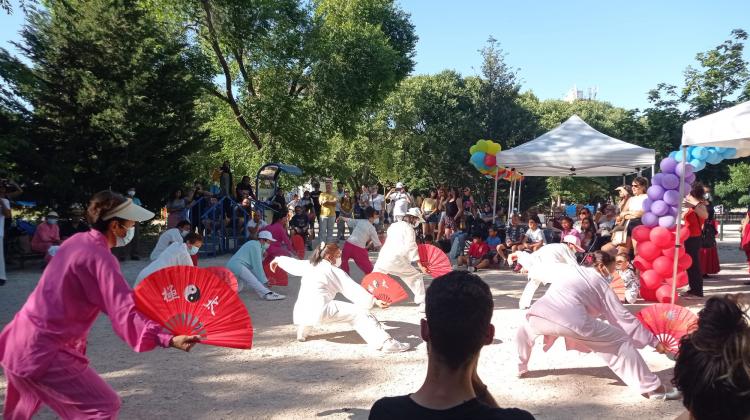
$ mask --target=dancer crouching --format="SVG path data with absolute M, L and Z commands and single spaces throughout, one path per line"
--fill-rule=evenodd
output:
M 388 308 L 388 303 L 376 299 L 338 267 L 341 253 L 337 245 L 333 243 L 329 244 L 323 243 L 314 250 L 309 262 L 288 257 L 278 256 L 271 262 L 270 269 L 275 272 L 277 265 L 291 275 L 301 276 L 299 294 L 293 312 L 293 322 L 298 328 L 297 339 L 304 342 L 313 327 L 322 323 L 342 322 L 349 323 L 370 347 L 385 352 L 402 352 L 409 349 L 409 344 L 399 342 L 391 337 L 384 329 L 380 323 L 368 310 L 375 304 L 381 308 Z M 353 303 L 334 300 L 336 293 L 340 293 Z
M 586 352 L 592 351 L 598 354 L 625 384 L 647 397 L 653 395 L 660 399 L 676 399 L 680 397 L 679 391 L 668 392 L 657 376 L 651 372 L 643 359 L 636 349 L 650 345 L 663 354 L 665 349 L 657 340 L 620 302 L 606 279 L 615 268 L 614 261 L 610 255 L 597 250 L 592 256 L 591 268 L 557 263 L 529 268 L 536 275 L 555 277 L 554 281 L 544 296 L 532 305 L 526 316 L 526 320 L 517 333 L 517 341 L 519 360 L 519 378 L 526 373 L 535 337 L 539 335 L 545 335 L 545 351 L 551 347 L 557 337 L 564 337 L 567 348 Z M 601 315 L 608 323 L 598 319 Z

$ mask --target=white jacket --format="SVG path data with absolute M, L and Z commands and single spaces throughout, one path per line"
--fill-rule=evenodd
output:
M 405 265 L 411 265 L 412 262 L 419 260 L 419 257 L 414 228 L 408 223 L 404 221 L 400 221 L 391 225 L 387 231 L 387 237 L 381 249 L 374 267 L 388 268 L 391 267 L 401 267 Z
M 161 252 L 157 259 L 153 261 L 142 270 L 138 275 L 134 284 L 134 288 L 145 278 L 149 275 L 163 268 L 174 266 L 192 266 L 193 262 L 191 257 L 187 250 L 187 244 L 180 242 L 174 242 Z

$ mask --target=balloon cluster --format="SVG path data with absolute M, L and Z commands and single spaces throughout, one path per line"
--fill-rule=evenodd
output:
M 644 212 L 641 221 L 646 227 L 656 227 L 671 228 L 675 226 L 679 211 L 680 195 L 680 177 L 684 176 L 685 184 L 682 191 L 686 193 L 690 191 L 690 186 L 695 180 L 694 169 L 692 165 L 677 161 L 671 157 L 666 157 L 660 163 L 661 172 L 654 175 L 651 181 L 652 185 L 648 188 L 647 193 L 648 198 L 644 200 L 642 208 Z
M 640 294 L 645 300 L 666 303 L 676 302 L 676 296 L 672 295 L 672 281 L 675 246 L 675 237 L 674 228 L 670 229 L 660 226 L 652 228 L 642 225 L 633 229 L 632 236 L 637 243 L 637 255 L 633 261 L 633 266 L 640 271 Z M 681 245 L 678 249 L 678 272 L 676 280 L 676 288 L 683 287 L 688 284 L 687 269 L 692 265 L 692 258 L 685 253 L 684 241 L 690 235 L 687 227 L 682 227 L 680 231 Z
M 705 168 L 706 164 L 719 164 L 722 160 L 733 158 L 737 152 L 735 148 L 710 147 L 696 146 L 688 146 L 686 153 L 686 162 L 693 166 L 695 173 Z M 683 156 L 682 151 L 673 151 L 668 156 L 678 162 L 682 162 Z
M 496 177 L 510 181 L 524 179 L 521 175 L 514 171 L 506 169 L 497 165 L 498 154 L 501 152 L 501 145 L 490 140 L 478 140 L 476 144 L 470 147 L 469 152 L 471 156 L 470 163 L 482 174 L 486 177 L 492 179 Z

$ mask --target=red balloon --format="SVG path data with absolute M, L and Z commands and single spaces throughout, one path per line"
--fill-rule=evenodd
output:
M 664 284 L 658 288 L 655 292 L 655 296 L 657 301 L 661 303 L 672 303 L 676 302 L 677 298 L 677 292 L 672 296 L 672 288 L 671 284 Z
M 639 225 L 633 229 L 632 234 L 633 239 L 638 242 L 644 242 L 650 240 L 650 234 L 651 228 L 644 225 Z
M 674 246 L 670 247 L 669 247 L 662 250 L 662 255 L 671 258 L 675 257 L 674 256 Z M 678 253 L 678 256 L 681 257 L 686 254 L 684 246 L 680 246 Z
M 674 244 L 674 238 L 667 228 L 659 226 L 653 228 L 650 232 L 649 237 L 651 242 L 652 242 L 658 247 L 663 249 L 668 247 Z
M 487 154 L 486 155 L 484 159 L 484 164 L 489 167 L 491 168 L 495 166 L 496 166 L 496 157 L 495 155 Z
M 655 271 L 663 278 L 671 278 L 673 271 L 673 260 L 667 257 L 663 256 L 659 256 L 652 262 L 653 270 Z
M 692 265 L 693 261 L 691 256 L 687 254 L 680 257 L 679 256 L 678 263 L 678 270 L 683 271 L 687 270 Z
M 651 301 L 654 302 L 656 301 L 656 297 L 655 290 L 644 287 L 645 285 L 641 282 L 640 294 L 643 299 L 647 301 Z
M 644 242 L 639 242 L 637 245 L 637 254 L 642 257 L 648 261 L 653 261 L 657 257 L 661 255 L 661 249 L 659 248 L 653 243 L 649 241 Z
M 633 266 L 638 270 L 642 272 L 652 269 L 652 262 L 648 261 L 641 256 L 636 256 L 633 260 Z
M 687 239 L 690 235 L 689 229 L 685 226 L 683 225 L 680 229 L 680 241 L 683 242 Z
M 656 289 L 662 284 L 663 280 L 663 276 L 659 275 L 654 269 L 645 271 L 641 274 L 641 278 L 645 287 L 649 289 Z
M 682 272 L 678 272 L 676 279 L 676 287 L 679 288 L 683 287 L 687 285 L 689 281 L 688 276 L 686 271 L 680 271 Z M 671 283 L 671 278 L 670 281 Z

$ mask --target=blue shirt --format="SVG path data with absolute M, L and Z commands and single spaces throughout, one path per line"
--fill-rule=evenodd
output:
M 485 241 L 491 248 L 492 250 L 502 242 L 498 236 L 492 237 L 488 236 Z

